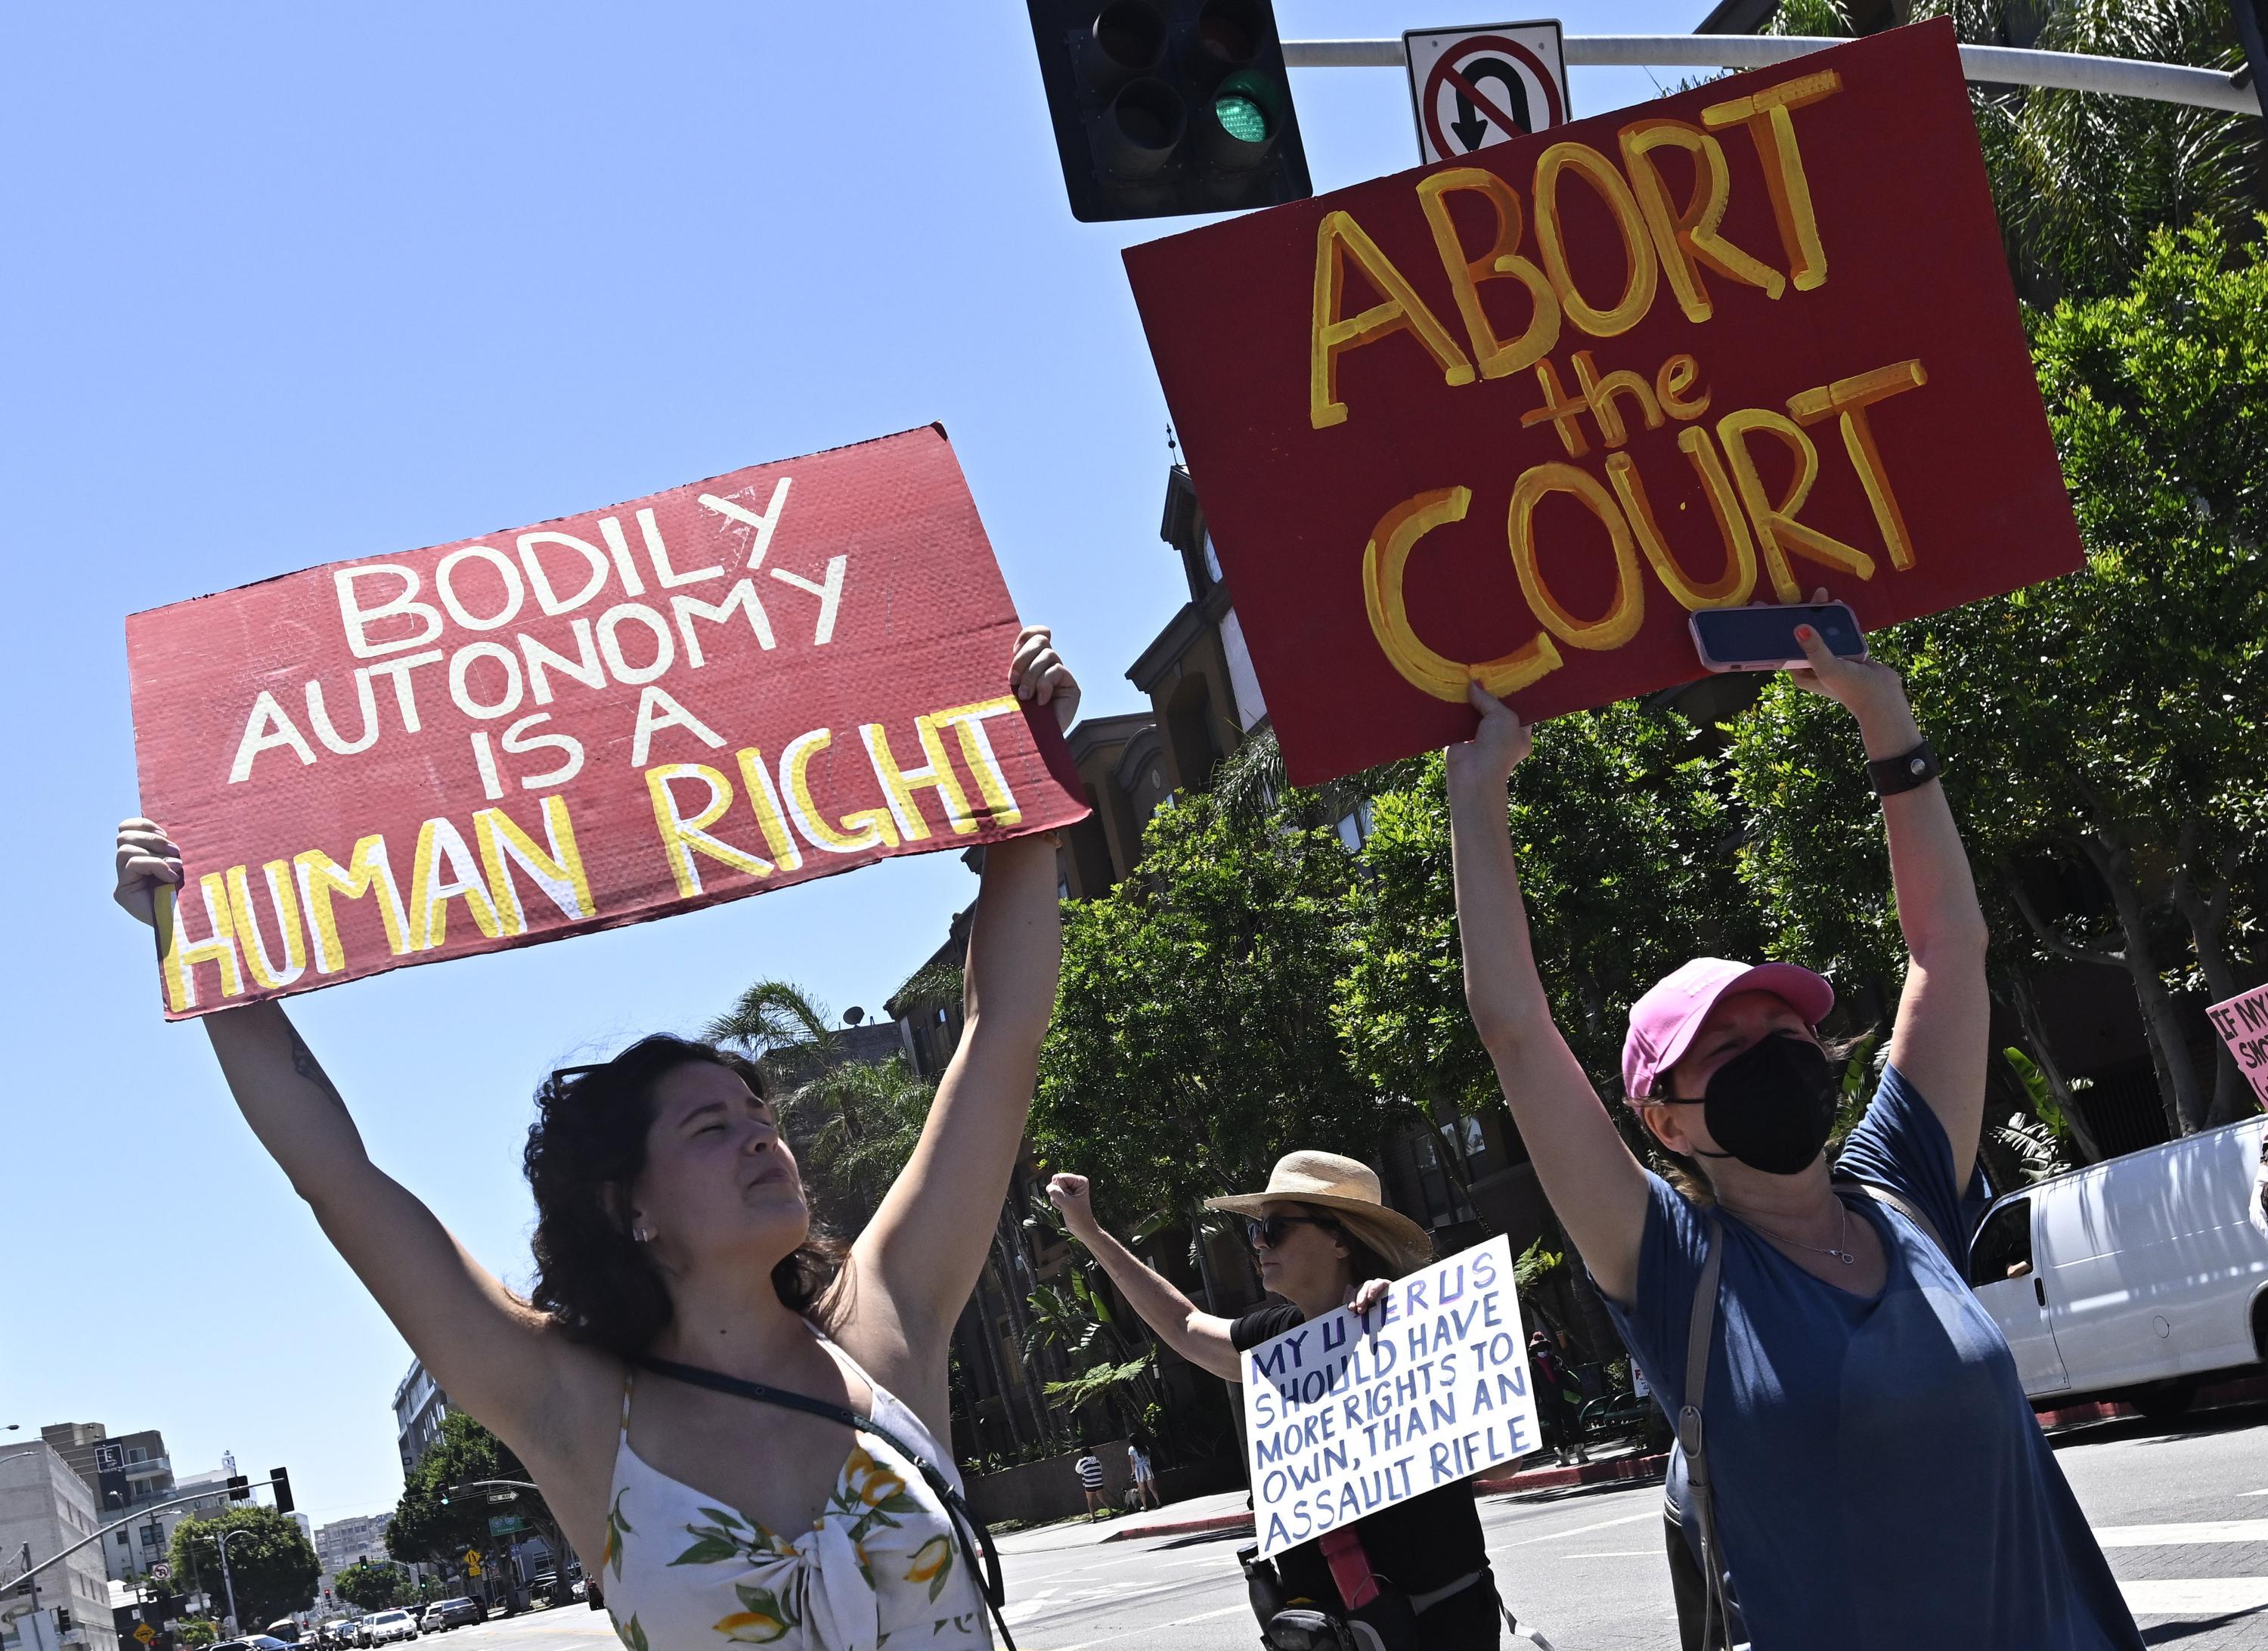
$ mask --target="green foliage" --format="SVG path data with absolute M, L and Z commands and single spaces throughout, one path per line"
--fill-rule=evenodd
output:
M 1992 1138 L 2013 1156 L 2022 1184 L 2031 1184 L 2073 1168 L 2055 1132 L 2042 1121 L 2021 1113 L 2011 1113 L 2004 1124 L 1991 1126 Z
M 917 1074 L 908 1058 L 901 1052 L 881 1062 L 843 1061 L 828 1066 L 789 1092 L 783 1104 L 784 1117 L 796 1139 L 799 1163 L 818 1209 L 839 1227 L 863 1226 L 912 1153 L 935 1096 L 937 1083 Z
M 1334 830 L 1297 822 L 1314 800 L 1293 792 L 1263 819 L 1241 822 L 1214 795 L 1192 795 L 1152 818 L 1141 870 L 1105 896 L 1065 907 L 1064 968 L 1057 1012 L 1042 1055 L 1031 1133 L 1042 1164 L 1092 1176 L 1107 1219 L 1143 1220 L 1161 1210 L 1182 1211 L 1199 1198 L 1260 1185 L 1276 1156 L 1295 1146 L 1327 1147 L 1368 1158 L 1406 1106 L 1380 1097 L 1351 1066 L 1330 1021 L 1335 986 L 1351 962 L 1345 907 L 1353 862 Z
M 712 1021 L 703 1033 L 707 1041 L 739 1050 L 765 1068 L 768 1074 L 800 1075 L 832 1055 L 840 1039 L 830 1027 L 828 1011 L 791 981 L 766 978 L 745 989 L 730 1009 Z
M 1723 868 L 1735 827 L 1712 762 L 1683 718 L 1628 702 L 1553 719 L 1537 731 L 1535 754 L 1513 774 L 1507 810 L 1535 943 L 1557 1021 L 1602 1094 L 1617 1092 L 1621 1042 L 1629 1004 L 1650 984 L 1698 951 L 1746 954 L 1760 943 L 1754 918 Z M 1339 991 L 1338 1021 L 1360 1070 L 1384 1090 L 1479 1106 L 1496 1092 L 1492 1071 L 1466 1014 L 1448 849 L 1448 819 L 1439 756 L 1428 758 L 1421 784 L 1376 798 L 1364 881 L 1355 894 L 1358 946 Z
M 227 1578 L 233 1589 L 239 1627 L 252 1631 L 283 1615 L 307 1609 L 313 1599 L 320 1574 L 320 1561 L 297 1521 L 268 1507 L 239 1503 L 210 1518 L 184 1519 L 173 1530 L 169 1558 L 174 1577 L 196 1579 L 215 1603 L 225 1604 L 227 1596 L 218 1544 L 228 1537 Z
M 192 1618 L 175 1620 L 170 1626 L 181 1646 L 192 1647 L 209 1646 L 217 1642 L 220 1636 L 220 1625 L 215 1619 Z
M 338 1598 L 368 1612 L 408 1604 L 416 1598 L 416 1590 L 406 1571 L 383 1560 L 359 1559 L 338 1572 L 333 1583 Z
M 1543 1248 L 1543 1240 L 1540 1238 L 1531 1243 L 1514 1262 L 1515 1289 L 1522 1296 L 1533 1295 L 1565 1265 L 1565 1252 L 1549 1251 Z
M 1095 1400 L 1115 1396 L 1119 1389 L 1149 1381 L 1155 1374 L 1155 1349 L 1148 1350 L 1137 1358 L 1123 1362 L 1097 1364 L 1072 1379 L 1046 1382 L 1044 1390 L 1049 1397 L 1072 1410 Z
M 458 1568 L 467 1550 L 490 1551 L 492 1544 L 488 1522 L 492 1514 L 505 1511 L 519 1515 L 534 1526 L 556 1530 L 556 1522 L 538 1491 L 520 1488 L 515 1501 L 501 1506 L 489 1504 L 485 1488 L 453 1491 L 482 1479 L 527 1480 L 530 1477 L 517 1456 L 471 1416 L 453 1411 L 443 1419 L 439 1436 L 409 1475 L 387 1531 L 387 1550 L 397 1560 Z
M 2002 1057 L 2017 1076 L 2023 1087 L 2031 1114 L 2060 1142 L 2068 1142 L 2071 1135 L 2070 1124 L 2043 1072 L 2021 1050 L 2012 1046 L 2002 1049 Z
M 2085 300 L 2122 292 L 2145 266 L 2153 235 L 2203 222 L 2230 239 L 2247 233 L 2261 161 L 2261 122 L 2252 115 L 2062 90 L 1971 87 L 1972 105 L 2009 255 L 2027 294 L 2043 305 L 2060 298 Z M 2039 48 L 2232 70 L 2240 65 L 2227 0 L 2062 0 L 2044 11 Z M 1915 17 L 1950 14 L 1963 41 L 2000 43 L 2007 0 L 1918 0 Z

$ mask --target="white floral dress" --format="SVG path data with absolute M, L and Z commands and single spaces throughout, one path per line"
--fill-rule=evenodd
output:
M 981 1589 L 956 1539 L 950 1516 L 916 1469 L 878 1435 L 860 1430 L 814 1529 L 788 1539 L 643 1461 L 628 1442 L 631 1386 L 627 1382 L 601 1570 L 605 1605 L 628 1651 L 684 1651 L 739 1644 L 807 1651 L 989 1651 L 993 1643 Z M 909 1410 L 822 1335 L 821 1344 L 873 1394 L 870 1418 L 922 1452 L 960 1485 L 948 1456 Z

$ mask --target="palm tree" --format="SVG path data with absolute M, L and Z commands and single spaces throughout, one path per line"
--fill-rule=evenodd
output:
M 703 1031 L 709 1042 L 737 1050 L 762 1066 L 768 1078 L 792 1079 L 834 1056 L 840 1045 L 840 1035 L 830 1028 L 828 1010 L 794 983 L 778 979 L 762 979 L 746 989 L 726 1012 L 714 1019 Z

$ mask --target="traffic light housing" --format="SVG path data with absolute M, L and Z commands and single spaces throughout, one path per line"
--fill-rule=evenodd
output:
M 58 1635 L 70 1632 L 72 1626 L 72 1618 L 70 1609 L 66 1607 L 58 1607 L 54 1610 L 55 1626 Z
M 270 1474 L 276 1511 L 288 1515 L 295 1511 L 295 1505 L 286 1469 L 283 1467 L 271 1468 Z
M 1073 217 L 1089 222 L 1238 210 L 1305 198 L 1313 194 L 1270 0 L 1027 0 L 1042 77 Z
M 249 1500 L 251 1495 L 248 1477 L 241 1474 L 227 1477 L 225 1483 L 228 1500 L 238 1501 Z

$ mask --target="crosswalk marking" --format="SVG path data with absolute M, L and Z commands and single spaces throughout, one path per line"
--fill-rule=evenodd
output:
M 2219 1579 L 2120 1581 L 2119 1586 L 2128 1606 L 2136 1616 L 2217 1617 L 2268 1608 L 2268 1577 L 2244 1577 Z
M 2268 1543 L 2268 1518 L 2102 1527 L 2095 1529 L 2098 1542 L 2104 1549 L 2234 1543 Z

